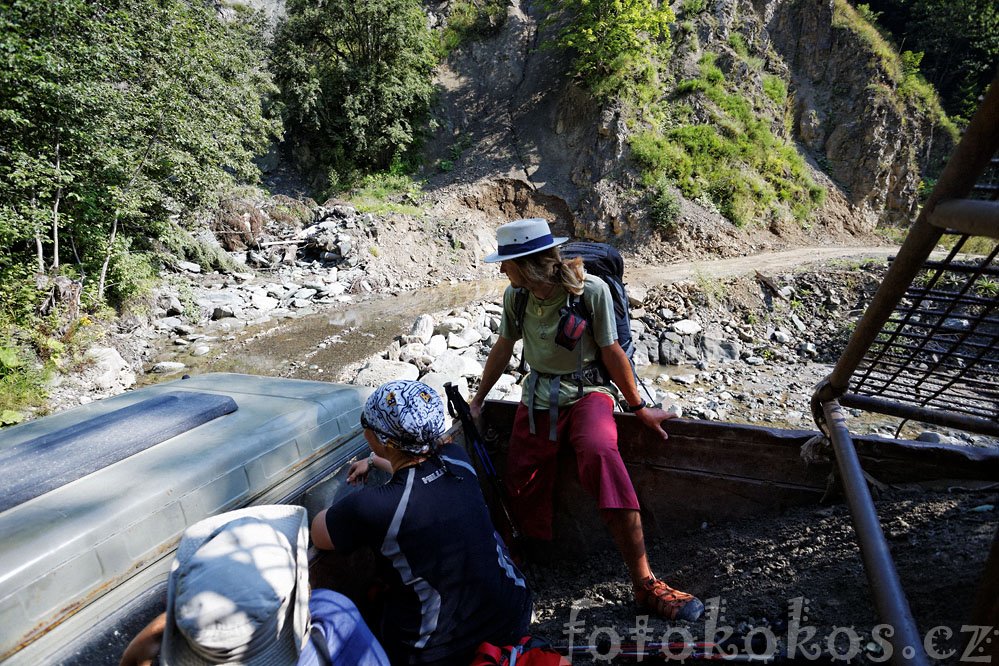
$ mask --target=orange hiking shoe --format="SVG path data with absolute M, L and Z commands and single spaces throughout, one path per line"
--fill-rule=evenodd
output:
M 636 605 L 668 619 L 673 620 L 695 621 L 703 614 L 704 606 L 702 602 L 692 595 L 669 587 L 666 583 L 652 576 L 644 580 L 635 590 Z

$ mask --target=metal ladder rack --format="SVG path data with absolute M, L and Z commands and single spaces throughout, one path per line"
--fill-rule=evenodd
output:
M 844 408 L 853 408 L 993 436 L 999 435 L 999 244 L 984 258 L 961 254 L 974 236 L 999 240 L 999 73 L 958 144 L 831 374 L 817 386 L 810 405 L 816 422 L 832 443 L 876 610 L 882 621 L 894 628 L 892 664 L 930 664 L 892 558 L 848 428 Z M 959 237 L 944 260 L 930 261 L 931 254 L 945 233 Z M 992 556 L 982 590 L 999 574 L 999 558 Z M 985 606 L 997 605 L 992 599 Z

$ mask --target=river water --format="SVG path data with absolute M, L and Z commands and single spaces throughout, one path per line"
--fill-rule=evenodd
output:
M 400 335 L 408 334 L 415 319 L 422 314 L 440 312 L 467 306 L 478 301 L 499 301 L 509 281 L 495 279 L 470 282 L 456 282 L 390 296 L 374 295 L 365 301 L 335 306 L 300 317 L 276 319 L 237 331 L 234 339 L 211 342 L 213 353 L 202 357 L 191 357 L 186 348 L 166 344 L 155 356 L 155 361 L 178 360 L 188 365 L 184 373 L 193 375 L 210 372 L 230 372 L 331 381 L 345 368 L 385 349 Z M 146 374 L 144 384 L 177 378 L 177 374 L 165 376 Z

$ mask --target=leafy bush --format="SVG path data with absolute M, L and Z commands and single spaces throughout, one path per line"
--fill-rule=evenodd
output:
M 785 83 L 780 77 L 773 75 L 765 75 L 763 78 L 763 89 L 765 94 L 776 104 L 783 106 L 787 98 L 787 88 Z
M 684 0 L 681 4 L 681 12 L 685 18 L 699 13 L 703 11 L 705 7 L 705 0 Z
M 732 32 L 728 40 L 728 43 L 739 56 L 746 56 L 748 53 L 748 49 L 745 40 L 740 33 Z
M 304 148 L 324 173 L 329 173 L 331 190 L 350 186 L 359 171 L 386 170 L 416 144 L 433 92 L 432 82 L 436 42 L 418 0 L 372 0 L 358 3 L 351 0 L 331 0 L 318 5 L 310 0 L 290 0 L 287 6 L 288 15 L 276 34 L 273 66 L 280 91 L 278 108 L 292 139 Z
M 31 352 L 11 338 L 0 340 L 0 427 L 17 423 L 25 419 L 22 410 L 26 407 L 38 406 L 42 404 L 46 395 L 44 384 L 47 374 L 39 362 L 33 360 Z
M 620 65 L 648 62 L 650 57 L 667 52 L 671 45 L 669 27 L 675 17 L 668 4 L 649 0 L 543 0 L 542 8 L 550 14 L 545 20 L 545 25 L 559 25 L 554 38 L 544 45 L 575 53 L 573 72 L 592 89 L 605 79 L 618 73 Z M 561 24 L 557 22 L 563 12 L 569 15 L 569 20 Z M 608 95 L 614 92 L 603 87 L 601 91 Z
M 415 202 L 421 190 L 421 183 L 407 175 L 389 172 L 380 172 L 365 176 L 357 186 L 350 190 L 348 198 L 358 210 L 380 214 L 397 213 L 412 215 L 420 215 L 423 211 L 417 206 L 407 202 Z
M 507 0 L 461 0 L 451 6 L 446 26 L 439 38 L 441 56 L 446 56 L 463 43 L 476 39 L 481 39 L 496 34 L 507 21 Z
M 652 226 L 659 231 L 668 231 L 675 227 L 680 218 L 681 210 L 681 205 L 676 195 L 671 192 L 665 180 L 661 180 L 647 191 L 647 200 Z
M 793 145 L 775 136 L 770 128 L 770 117 L 761 116 L 739 90 L 731 89 L 717 65 L 713 54 L 706 54 L 699 61 L 701 77 L 680 83 L 676 89 L 677 94 L 701 94 L 714 105 L 713 122 L 696 124 L 677 122 L 665 131 L 652 130 L 635 134 L 630 139 L 632 154 L 643 170 L 643 181 L 650 190 L 649 197 L 650 207 L 661 190 L 664 179 L 674 182 L 684 196 L 707 203 L 738 226 L 776 214 L 789 214 L 802 222 L 812 210 L 824 202 L 825 190 L 813 182 L 804 161 Z M 783 101 L 786 90 L 780 78 L 765 79 L 767 90 Z

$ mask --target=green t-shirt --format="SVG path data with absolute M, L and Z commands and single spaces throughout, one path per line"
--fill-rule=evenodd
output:
M 584 282 L 583 303 L 593 318 L 586 332 L 579 341 L 576 349 L 570 351 L 558 345 L 554 341 L 562 307 L 567 305 L 568 294 L 560 285 L 548 299 L 540 300 L 529 292 L 523 325 L 523 336 L 516 330 L 515 309 L 516 290 L 510 285 L 504 295 L 500 335 L 511 340 L 524 339 L 524 355 L 530 368 L 540 373 L 535 389 L 534 409 L 548 409 L 551 375 L 561 375 L 559 391 L 559 407 L 570 405 L 579 399 L 578 388 L 574 375 L 578 369 L 580 345 L 582 347 L 584 367 L 599 359 L 599 347 L 610 346 L 617 338 L 616 322 L 610 290 L 601 278 L 586 276 Z M 617 392 L 613 385 L 603 386 L 584 385 L 582 393 L 602 392 L 617 400 Z M 525 385 L 522 402 L 527 405 L 528 393 Z

